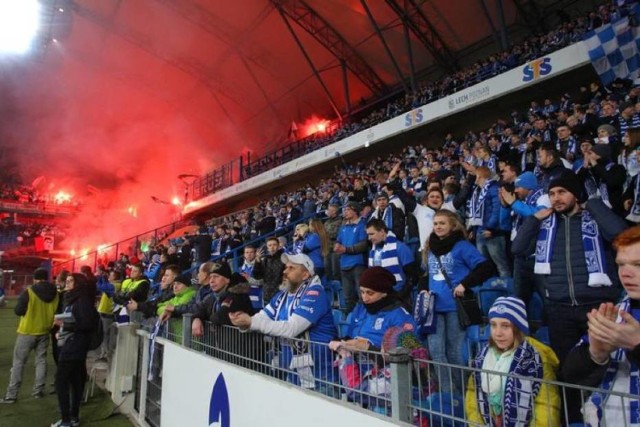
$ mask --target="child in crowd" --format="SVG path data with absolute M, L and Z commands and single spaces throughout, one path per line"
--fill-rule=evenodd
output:
M 529 328 L 526 309 L 523 301 L 515 297 L 498 297 L 490 309 L 489 314 L 491 333 L 489 341 L 472 362 L 472 367 L 477 369 L 469 379 L 465 401 L 466 417 L 472 423 L 502 427 L 529 426 L 560 426 L 560 396 L 556 386 L 538 380 L 555 380 L 559 362 L 552 350 L 547 346 L 528 336 Z M 490 374 L 486 371 L 497 372 L 501 374 Z

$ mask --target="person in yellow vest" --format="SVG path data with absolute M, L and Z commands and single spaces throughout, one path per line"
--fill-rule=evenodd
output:
M 122 282 L 121 290 L 114 295 L 113 300 L 115 303 L 124 306 L 128 304 L 131 299 L 137 302 L 144 302 L 147 298 L 150 286 L 148 279 L 144 276 L 144 272 L 143 268 L 139 263 L 131 267 L 130 277 Z
M 121 272 L 113 270 L 108 273 L 108 277 L 99 276 L 97 288 L 101 294 L 97 309 L 100 316 L 103 328 L 103 341 L 100 347 L 98 360 L 105 360 L 109 358 L 112 350 L 115 346 L 115 330 L 112 330 L 112 325 L 114 321 L 114 316 L 113 312 L 114 308 L 113 297 L 115 293 L 120 292 L 122 283 L 121 278 Z
M 49 275 L 47 270 L 39 268 L 34 271 L 34 284 L 26 289 L 19 297 L 14 312 L 20 317 L 14 349 L 10 380 L 5 396 L 0 403 L 15 403 L 21 385 L 24 366 L 31 351 L 35 350 L 35 366 L 36 370 L 32 396 L 36 398 L 44 397 L 44 392 L 47 369 L 47 350 L 49 342 L 49 334 L 59 302 L 59 297 L 55 286 L 48 281 Z

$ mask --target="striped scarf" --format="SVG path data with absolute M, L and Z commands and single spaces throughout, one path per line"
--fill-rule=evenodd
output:
M 512 213 L 515 217 L 512 223 L 511 240 L 513 241 L 515 238 L 519 229 L 522 225 L 524 221 L 524 217 L 520 214 L 516 214 L 513 210 Z M 543 189 L 540 188 L 531 192 L 525 199 L 524 203 L 529 206 L 536 206 L 537 201 L 544 193 Z
M 384 268 L 393 274 L 396 280 L 395 290 L 398 291 L 402 290 L 404 283 L 404 279 L 402 267 L 399 262 L 397 247 L 398 245 L 398 239 L 390 230 L 381 249 L 374 247 L 370 250 L 368 261 L 368 266 L 372 268 L 375 264 L 376 252 L 379 251 L 380 259 L 380 266 Z
M 595 427 L 600 425 L 605 411 L 613 411 L 613 417 L 617 415 L 621 422 L 619 425 L 626 425 L 630 427 L 636 427 L 640 426 L 640 402 L 636 399 L 624 399 L 625 414 L 620 412 L 620 408 L 623 407 L 620 397 L 613 396 L 605 392 L 593 392 L 584 405 L 584 419 L 587 426 Z M 610 362 L 601 384 L 599 388 L 606 391 L 610 391 L 613 389 L 619 369 L 628 370 L 629 389 L 628 393 L 638 396 L 640 393 L 640 367 L 635 364 L 630 362 L 626 357 L 624 349 L 620 348 L 610 354 Z M 629 312 L 631 311 L 630 299 L 627 295 L 620 304 L 619 310 Z M 588 343 L 588 338 L 584 337 L 578 345 L 582 345 Z M 622 319 L 619 314 L 616 323 L 621 323 Z
M 524 341 L 516 350 L 509 370 L 509 374 L 533 378 L 530 381 L 508 375 L 505 380 L 502 411 L 502 427 L 527 426 L 532 418 L 535 399 L 540 390 L 541 383 L 533 380 L 543 378 L 543 367 L 540 355 L 530 343 Z M 475 383 L 475 392 L 479 410 L 485 425 L 495 425 L 492 421 L 488 394 L 482 392 L 482 371 L 473 372 Z M 489 349 L 487 344 L 472 363 L 474 368 L 481 369 Z
M 592 173 L 588 173 L 584 183 L 584 186 L 589 198 L 594 198 L 600 196 L 604 204 L 611 208 L 612 208 L 609 198 L 608 191 L 606 183 L 602 180 L 599 184 Z M 614 162 L 610 162 L 604 167 L 607 172 L 614 166 Z
M 634 223 L 640 223 L 640 173 L 633 178 L 635 180 L 633 197 L 634 197 L 632 206 L 630 212 L 626 217 L 626 219 Z M 634 182 L 632 179 L 632 183 Z
M 612 282 L 606 272 L 606 266 L 602 239 L 600 235 L 598 225 L 587 210 L 581 212 L 581 216 L 582 224 L 581 229 L 583 248 L 588 275 L 589 275 L 588 286 L 598 287 L 601 286 L 611 286 Z M 542 222 L 539 232 L 536 245 L 535 260 L 534 270 L 535 274 L 547 275 L 551 274 L 551 260 L 553 256 L 553 251 L 557 230 L 557 214 L 554 213 Z M 567 262 L 571 262 L 568 258 Z
M 489 188 L 493 182 L 493 180 L 489 178 L 482 187 L 477 186 L 470 200 L 469 213 L 469 226 L 482 226 L 483 222 L 484 214 L 484 204 L 486 197 Z

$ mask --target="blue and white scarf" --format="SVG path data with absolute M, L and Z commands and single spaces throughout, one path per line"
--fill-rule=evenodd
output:
M 483 222 L 484 214 L 484 204 L 489 188 L 494 181 L 489 178 L 482 187 L 477 186 L 470 200 L 469 215 L 469 226 L 482 226 Z
M 385 224 L 388 230 L 391 230 L 393 225 L 393 215 L 392 211 L 393 211 L 392 205 L 388 205 L 382 213 L 382 220 Z M 372 213 L 372 218 L 380 218 L 380 211 L 377 207 L 373 214 Z
M 525 217 L 520 214 L 516 214 L 513 210 L 512 213 L 514 215 L 514 219 L 512 223 L 511 240 L 513 241 L 515 238 L 519 229 L 522 225 Z M 536 206 L 538 200 L 544 193 L 543 189 L 540 188 L 531 192 L 525 199 L 524 203 L 529 206 Z
M 599 196 L 602 200 L 604 204 L 610 208 L 612 208 L 609 198 L 607 186 L 604 181 L 598 182 L 591 172 L 590 170 L 585 180 L 584 185 L 586 191 L 589 198 L 596 198 Z M 605 170 L 608 172 L 615 165 L 613 162 L 609 162 L 605 167 Z
M 601 286 L 611 286 L 612 282 L 606 272 L 606 266 L 604 254 L 603 244 L 597 224 L 589 212 L 585 210 L 581 214 L 582 225 L 581 230 L 585 260 L 589 277 L 588 286 L 598 287 Z M 535 263 L 534 270 L 535 274 L 547 275 L 551 274 L 551 260 L 553 256 L 553 251 L 557 230 L 557 214 L 555 213 L 544 220 L 541 225 L 536 244 Z
M 310 340 L 309 331 L 307 330 L 297 337 L 301 339 L 300 341 L 290 340 L 284 340 L 283 344 L 291 349 L 292 357 L 289 368 L 297 373 L 301 388 L 310 389 L 315 389 L 315 380 L 313 371 L 314 361 L 313 356 L 307 344 Z M 278 322 L 280 313 L 286 309 L 286 318 L 290 319 L 296 309 L 299 305 L 302 298 L 312 286 L 320 286 L 320 292 L 323 291 L 322 285 L 318 276 L 314 276 L 302 283 L 298 288 L 293 296 L 293 300 L 287 305 L 289 291 L 282 291 L 278 296 L 275 305 L 274 319 Z M 266 307 L 271 311 L 271 307 Z
M 536 349 L 525 340 L 516 350 L 509 371 L 510 375 L 506 377 L 503 396 L 502 419 L 502 426 L 527 426 L 532 418 L 535 400 L 542 384 L 534 379 L 543 379 L 543 367 L 540 355 Z M 494 425 L 491 415 L 488 394 L 482 391 L 482 375 L 488 375 L 480 371 L 473 372 L 475 383 L 475 392 L 479 410 L 482 417 L 484 425 Z M 472 363 L 474 368 L 481 369 L 489 349 L 487 344 Z M 515 378 L 511 375 L 515 375 L 532 378 L 527 380 Z
M 632 183 L 635 179 L 634 187 L 634 191 L 633 195 L 634 197 L 632 206 L 630 212 L 626 217 L 626 219 L 634 223 L 640 223 L 640 173 L 633 178 Z
M 640 426 L 640 401 L 637 399 L 625 399 L 623 406 L 620 398 L 605 392 L 593 392 L 585 403 L 583 409 L 585 425 L 592 427 L 600 426 L 608 405 L 609 409 L 616 412 L 612 416 L 618 416 L 622 420 L 627 420 L 624 424 L 630 427 L 636 427 Z M 606 391 L 613 390 L 618 372 L 621 368 L 626 371 L 628 369 L 629 390 L 627 392 L 636 396 L 640 395 L 640 367 L 629 361 L 626 357 L 625 350 L 620 348 L 610 354 L 610 362 L 605 374 L 602 382 L 599 388 Z M 620 304 L 619 311 L 631 312 L 631 306 L 629 297 L 627 295 Z M 582 345 L 588 343 L 588 338 L 584 337 L 578 345 Z M 615 323 L 622 323 L 622 319 L 619 313 Z M 618 412 L 622 406 L 625 408 L 625 413 Z M 616 401 L 609 401 L 611 399 Z M 620 366 L 626 364 L 626 366 Z
M 398 240 L 393 232 L 389 231 L 381 249 L 374 246 L 369 253 L 368 266 L 372 267 L 376 265 L 376 258 L 380 259 L 380 266 L 393 274 L 396 280 L 394 288 L 396 291 L 400 291 L 403 287 L 404 283 L 404 279 L 402 267 L 400 264 L 398 254 Z

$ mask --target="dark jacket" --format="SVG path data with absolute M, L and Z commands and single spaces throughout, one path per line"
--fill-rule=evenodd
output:
M 48 282 L 40 282 L 33 285 L 31 289 L 42 301 L 47 302 L 51 302 L 55 298 L 58 293 L 56 287 L 52 284 Z M 17 316 L 24 316 L 27 311 L 29 300 L 29 294 L 25 289 L 20 295 L 15 306 L 14 311 Z
M 607 164 L 611 161 L 608 159 L 600 159 L 596 165 L 590 168 L 581 168 L 577 174 L 583 184 L 591 178 L 598 187 L 602 182 L 606 185 L 608 196 L 613 212 L 620 216 L 625 216 L 623 204 L 623 195 L 624 185 L 626 181 L 626 170 L 622 165 L 612 164 L 607 168 Z
M 598 303 L 606 301 L 617 302 L 621 292 L 621 286 L 617 276 L 613 253 L 610 242 L 622 231 L 627 228 L 625 221 L 613 213 L 601 200 L 592 199 L 587 202 L 587 208 L 598 225 L 599 232 L 602 237 L 606 263 L 606 271 L 612 282 L 612 286 L 592 287 L 588 286 L 588 276 L 582 239 L 582 213 L 577 214 L 570 217 L 554 213 L 557 217 L 557 228 L 551 261 L 551 273 L 547 275 L 539 275 L 543 280 L 546 298 L 556 303 L 572 305 L 582 305 Z M 526 218 L 512 245 L 512 253 L 517 256 L 526 256 L 531 255 L 531 242 L 537 240 L 541 222 L 534 215 Z
M 117 304 L 125 305 L 132 299 L 138 303 L 146 301 L 149 292 L 150 286 L 150 282 L 146 279 L 140 279 L 144 280 L 133 290 L 129 292 L 120 292 L 114 295 L 114 302 Z M 128 279 L 122 282 L 124 286 L 124 284 Z
M 548 188 L 551 181 L 560 176 L 566 169 L 560 159 L 556 159 L 548 168 L 540 168 L 540 172 L 538 176 L 538 186 L 543 189 L 545 193 L 548 193 Z
M 268 302 L 277 292 L 283 280 L 284 265 L 281 260 L 281 256 L 284 251 L 281 248 L 272 255 L 265 255 L 257 267 L 259 267 L 255 273 L 257 279 L 263 279 L 263 299 Z
M 200 286 L 195 296 L 190 302 L 186 304 L 180 305 L 174 307 L 173 316 L 176 317 L 182 316 L 186 313 L 192 313 L 197 310 L 197 307 L 204 302 L 204 301 L 212 292 L 210 286 L 207 284 Z
M 74 322 L 65 322 L 61 331 L 61 337 L 67 333 L 66 339 L 58 341 L 59 349 L 58 361 L 77 360 L 81 360 L 85 359 L 88 351 L 91 335 L 96 327 L 99 320 L 99 315 L 94 306 L 94 302 L 91 294 L 91 289 L 77 288 L 64 294 L 64 307 L 63 312 L 70 312 L 73 316 Z

